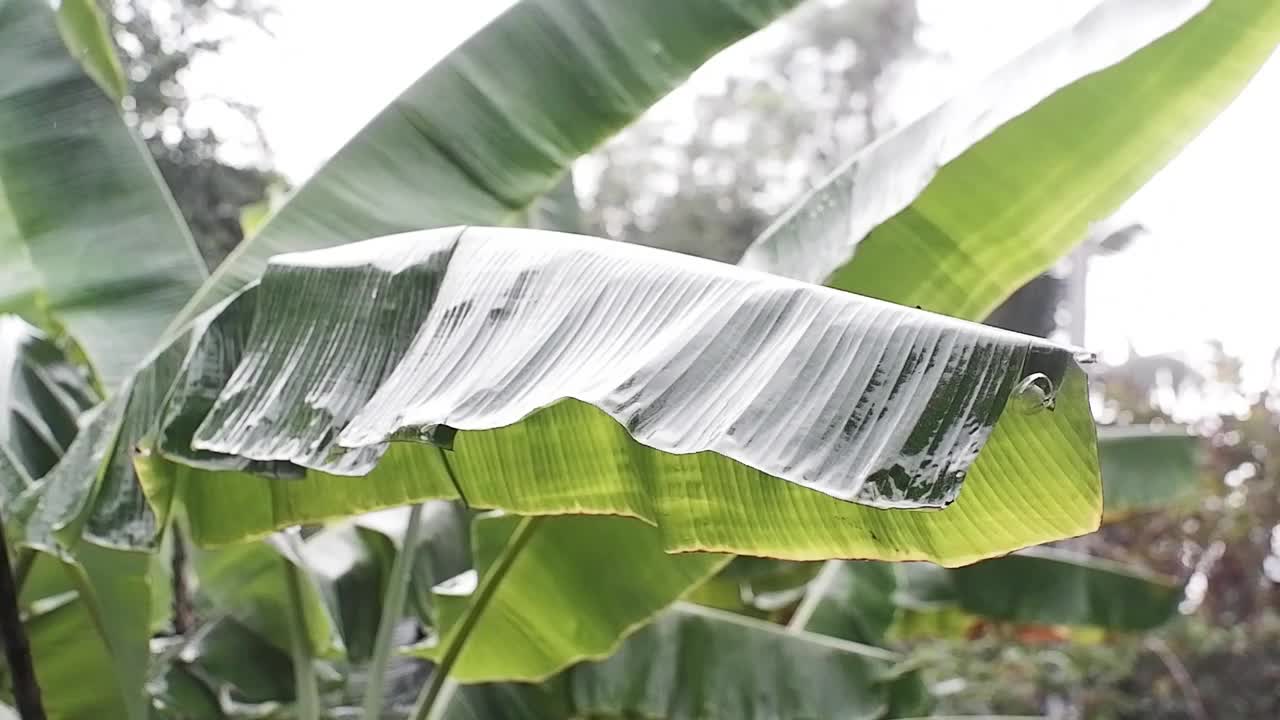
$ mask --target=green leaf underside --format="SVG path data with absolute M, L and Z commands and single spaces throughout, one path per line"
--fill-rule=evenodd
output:
M 1269 0 L 1218 0 L 1194 17 L 1204 0 L 1161 2 L 1107 0 L 1072 27 L 1051 36 L 958 97 L 859 154 L 770 229 L 747 251 L 743 265 L 976 321 L 1085 237 L 1089 224 L 1111 214 L 1204 128 L 1240 91 L 1280 41 L 1280 6 Z
M 1104 493 L 1104 510 L 1110 518 L 1133 512 L 1161 508 L 1194 496 L 1199 486 L 1200 479 L 1198 457 L 1201 440 L 1178 427 L 1163 430 L 1141 426 L 1128 428 L 1099 428 L 1099 455 Z
M 114 386 L 125 379 L 205 278 L 205 270 L 187 230 L 145 149 L 129 132 L 112 101 L 64 47 L 53 12 L 44 0 L 0 0 L 0 117 L 0 310 L 33 314 L 32 308 L 42 308 L 76 339 L 107 386 Z
M 382 481 L 398 502 L 458 495 L 430 449 L 397 442 L 376 466 L 386 440 L 427 435 L 437 427 L 460 428 L 450 458 L 467 502 L 523 514 L 618 514 L 643 518 L 661 527 L 668 550 L 710 550 L 796 558 L 867 557 L 965 562 L 1035 542 L 1086 532 L 1096 526 L 1100 493 L 1083 375 L 1068 352 L 1033 339 L 662 251 L 539 231 L 468 228 L 435 230 L 276 259 L 261 284 L 223 307 L 193 351 L 166 409 L 161 450 L 204 469 L 260 469 L 293 463 L 348 473 L 372 471 L 360 482 L 307 473 L 310 495 L 337 482 L 349 493 L 379 494 Z M 256 483 L 149 462 L 151 496 L 167 496 L 177 481 L 198 541 L 230 540 L 247 530 L 249 516 L 299 520 L 296 505 L 324 506 L 332 500 L 274 488 L 257 508 L 232 494 Z M 1000 414 L 1013 384 L 1038 368 L 1054 379 L 1057 409 L 1025 408 Z M 939 513 L 881 512 L 827 495 L 890 506 L 943 505 L 954 496 L 966 470 L 977 489 Z M 998 416 L 1000 420 L 978 463 L 968 467 Z M 787 482 L 752 467 L 772 468 Z
M 919 621 L 918 614 L 943 616 L 958 611 L 972 618 L 1027 624 L 1101 628 L 1114 631 L 1148 631 L 1166 622 L 1175 615 L 1184 591 L 1173 581 L 1133 567 L 1054 548 L 1040 547 L 954 569 L 916 563 L 899 564 L 831 562 L 811 589 L 815 601 L 803 624 L 806 630 L 862 642 L 881 643 L 901 621 Z
M 450 677 L 459 682 L 483 682 L 499 680 L 540 681 L 580 660 L 609 656 L 624 638 L 690 589 L 707 579 L 729 561 L 728 557 L 703 553 L 666 555 L 659 530 L 630 518 L 591 516 L 544 518 L 512 563 L 470 635 Z M 519 517 L 503 515 L 478 517 L 473 526 L 476 570 L 483 575 L 504 547 Z M 474 575 L 464 575 L 437 588 L 441 632 L 448 633 L 469 603 Z M 420 651 L 425 657 L 435 657 L 439 646 Z
M 618 652 L 604 661 L 579 664 L 543 687 L 509 685 L 457 687 L 443 716 L 445 720 L 597 718 L 663 718 L 667 720 L 699 720 L 707 718 L 761 719 L 783 717 L 880 719 L 890 708 L 890 667 L 901 658 L 887 651 L 802 632 L 788 632 L 778 626 L 687 604 L 678 604 L 627 640 Z
M 800 0 L 655 0 L 615 3 L 592 0 L 522 0 L 459 47 L 407 89 L 342 148 L 256 235 L 240 245 L 187 307 L 175 326 L 183 324 L 258 278 L 273 254 L 333 246 L 393 233 L 459 224 L 497 225 L 515 221 L 567 171 L 573 161 L 634 120 L 717 51 L 762 28 L 796 5 Z

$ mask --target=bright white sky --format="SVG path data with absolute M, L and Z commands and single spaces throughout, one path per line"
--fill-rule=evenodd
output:
M 1280 281 L 1280 199 L 1280 135 L 1274 128 L 1280 113 L 1280 56 L 1274 56 L 1240 98 L 1201 137 L 1129 202 L 1120 215 L 1146 224 L 1153 233 L 1119 256 L 1094 260 L 1090 276 L 1087 345 L 1119 361 L 1130 343 L 1142 354 L 1192 348 L 1213 337 L 1223 341 L 1228 351 L 1247 357 L 1253 382 L 1262 382 L 1280 338 L 1280 325 L 1273 331 L 1266 308 L 1276 306 L 1274 283 Z M 512 0 L 364 0 L 358 4 L 337 0 L 280 0 L 281 13 L 272 26 L 274 37 L 249 36 L 195 72 L 193 86 L 257 104 L 279 168 L 297 182 L 312 172 L 355 131 L 426 68 L 508 6 Z M 938 104 L 946 90 L 1013 55 L 1036 38 L 1080 14 L 1096 3 L 1086 0 L 920 0 L 926 27 L 920 41 L 951 56 L 945 65 L 930 64 L 905 75 L 892 98 L 900 115 L 908 118 Z M 722 56 L 696 74 L 693 82 L 715 82 L 734 61 Z M 679 94 L 664 102 L 660 112 L 679 112 Z M 750 41 L 728 53 L 750 53 Z

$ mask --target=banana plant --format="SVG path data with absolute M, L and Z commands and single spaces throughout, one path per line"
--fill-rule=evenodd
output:
M 0 309 L 20 313 L 84 358 L 105 401 L 78 420 L 77 433 L 46 473 L 21 476 L 3 517 L 18 546 L 52 557 L 83 579 L 70 593 L 87 605 L 114 672 L 119 715 L 138 719 L 177 696 L 199 698 L 210 713 L 236 709 L 220 688 L 201 687 L 199 663 L 164 654 L 143 693 L 156 557 L 176 517 L 206 550 L 434 498 L 507 512 L 475 521 L 473 573 L 428 595 L 419 652 L 437 663 L 413 713 L 443 712 L 450 673 L 467 682 L 554 678 L 577 661 L 611 655 L 627 637 L 742 553 L 789 559 L 866 558 L 962 564 L 1091 530 L 1101 518 L 1102 493 L 1082 370 L 1072 349 L 968 324 L 1078 241 L 1077 229 L 1118 203 L 1179 149 L 1244 85 L 1280 35 L 1276 8 L 1254 0 L 1160 3 L 1112 0 L 941 108 L 852 159 L 829 183 L 782 217 L 736 269 L 575 235 L 481 227 L 542 220 L 542 199 L 578 157 L 636 117 L 716 51 L 768 24 L 798 2 L 755 0 L 599 4 L 585 0 L 523 0 L 449 55 L 370 122 L 207 280 L 164 187 L 118 116 L 99 26 L 64 1 L 61 27 L 43 0 L 0 0 L 0 61 L 13 71 L 0 80 Z M 338 605 L 342 592 L 306 570 L 307 540 L 292 537 L 279 563 L 295 701 L 304 718 L 320 712 L 315 669 L 351 648 L 308 642 L 321 601 Z M 544 632 L 528 652 L 502 657 L 503 627 L 551 613 L 592 619 L 580 635 Z M 650 580 L 608 592 L 609 557 L 587 553 L 605 537 Z M 198 574 L 228 628 L 253 628 L 207 564 Z M 371 662 L 385 666 L 407 584 L 376 630 Z M 419 542 L 405 531 L 402 561 L 386 587 L 412 583 Z M 358 619 L 329 609 L 327 637 L 340 638 Z M 539 607 L 518 607 L 523 589 L 555 589 Z M 609 693 L 581 690 L 573 707 L 592 708 Z M 729 622 L 726 649 L 753 634 Z M 995 177 L 989 167 L 1015 167 L 1024 175 Z M 1004 202 L 972 203 L 975 187 Z M 1185 60 L 1211 47 L 1213 63 Z M 654 628 L 708 625 L 676 619 Z M 601 702 L 600 713 L 637 711 Z

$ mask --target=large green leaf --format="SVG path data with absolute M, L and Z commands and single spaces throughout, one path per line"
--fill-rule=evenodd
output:
M 580 664 L 543 687 L 509 685 L 456 687 L 443 717 L 447 720 L 557 720 L 563 718 L 660 718 L 664 720 L 743 720 L 773 718 L 881 718 L 891 716 L 894 667 L 903 658 L 888 651 L 803 632 L 790 632 L 775 625 L 682 603 L 627 640 L 618 652 L 604 661 Z
M 1099 454 L 1104 490 L 1104 509 L 1109 517 L 1117 517 L 1131 512 L 1161 508 L 1195 495 L 1200 481 L 1198 457 L 1201 440 L 1180 428 L 1135 427 L 1099 427 Z
M 15 311 L 65 327 L 82 347 L 102 380 L 111 387 L 125 379 L 205 278 L 205 270 L 189 234 L 147 152 L 126 127 L 113 102 L 64 47 L 53 11 L 46 0 L 0 0 L 0 129 L 0 311 Z M 78 30 L 70 35 L 92 43 L 91 35 Z
M 666 547 L 791 557 L 929 558 L 952 565 L 1093 529 L 1098 521 L 1100 493 L 1084 379 L 1070 352 L 1034 339 L 673 253 L 555 233 L 473 228 L 438 230 L 276 258 L 259 286 L 226 305 L 210 323 L 209 344 L 198 343 L 166 411 L 161 450 L 203 468 L 260 469 L 292 463 L 337 474 L 375 473 L 352 485 L 375 493 L 386 440 L 436 440 L 460 428 L 446 473 L 429 444 L 387 453 L 385 460 L 424 470 L 383 474 L 401 504 L 410 481 L 430 494 L 525 514 L 601 513 L 637 516 L 661 526 Z M 223 522 L 244 530 L 249 507 L 218 502 L 232 482 L 210 473 L 187 472 L 150 480 L 152 496 L 172 494 L 166 477 L 187 492 L 206 483 L 199 502 L 184 498 L 195 534 Z M 967 471 L 969 479 L 959 500 L 940 512 L 885 512 L 879 508 L 941 507 L 955 499 Z M 279 523 L 279 504 L 261 510 Z M 305 482 L 327 482 L 315 472 Z
M 703 553 L 670 555 L 663 552 L 661 531 L 631 518 L 573 516 L 539 519 L 527 541 L 522 544 L 471 632 L 450 677 L 460 682 L 485 682 L 499 680 L 541 680 L 579 660 L 605 657 L 615 650 L 623 638 L 728 562 L 728 557 Z M 473 522 L 476 568 L 481 576 L 489 570 L 500 553 L 508 552 L 507 541 L 520 518 L 509 516 L 482 516 Z M 458 618 L 471 609 L 477 573 L 469 573 L 436 588 L 444 641 L 456 629 Z M 418 651 L 426 657 L 434 657 L 443 643 Z
M 743 265 L 964 318 L 981 319 L 1009 294 L 1084 238 L 1089 224 L 1107 216 L 1167 162 L 1230 102 L 1280 42 L 1280 5 L 1270 0 L 1218 0 L 1184 25 L 1179 24 L 1205 6 L 1205 0 L 1106 0 L 1073 26 L 1051 36 L 970 89 L 860 153 L 771 228 L 745 253 Z
M 145 718 L 142 682 L 146 672 L 148 644 L 146 593 L 136 560 L 146 561 L 129 553 L 113 554 L 107 551 L 87 559 L 92 569 L 87 575 L 83 567 L 71 566 L 46 553 L 36 553 L 21 598 L 32 654 L 46 709 L 50 720 L 94 720 L 101 717 Z M 130 597 L 134 604 L 99 604 L 99 598 Z M 128 586 L 122 588 L 98 588 L 96 582 Z
M 648 0 L 644 2 L 611 2 L 599 0 L 522 0 L 447 56 L 370 121 L 254 236 L 234 250 L 181 316 L 185 323 L 259 277 L 273 254 L 322 248 L 392 233 L 459 224 L 495 225 L 515 221 L 566 172 L 574 160 L 638 117 L 717 51 L 763 27 L 794 6 L 800 0 Z
M 881 643 L 898 621 L 912 615 L 945 615 L 948 620 L 964 620 L 956 612 L 989 620 L 1038 625 L 1060 625 L 1122 631 L 1150 630 L 1175 616 L 1183 589 L 1172 581 L 1137 568 L 1054 548 L 1039 547 L 951 570 L 923 563 L 902 564 L 831 562 L 815 582 L 797 614 L 796 624 L 808 630 L 862 642 Z

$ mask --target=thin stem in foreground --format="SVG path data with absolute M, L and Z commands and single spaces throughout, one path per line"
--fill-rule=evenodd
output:
M 363 717 L 375 720 L 380 716 L 385 694 L 385 678 L 392 648 L 392 638 L 396 623 L 400 620 L 413 571 L 420 534 L 422 504 L 412 506 L 401 548 L 393 562 L 390 579 L 383 602 L 370 668 L 363 706 Z
M 444 639 L 444 649 L 427 685 L 423 689 L 410 716 L 415 720 L 426 720 L 440 696 L 447 678 L 465 646 L 468 639 L 504 577 L 538 527 L 541 517 L 522 517 L 503 549 L 479 581 L 471 602 L 461 617 Z
M 290 633 L 292 662 L 294 670 L 295 686 L 298 708 L 298 716 L 300 720 L 319 720 L 320 715 L 318 686 L 314 670 L 314 659 L 305 614 L 305 606 L 302 589 L 301 569 L 287 559 L 280 558 L 285 565 L 285 578 L 290 604 Z
M 22 720 L 46 720 L 39 684 L 36 677 L 28 639 L 21 618 L 19 607 L 19 591 L 10 562 L 5 529 L 0 521 L 0 640 L 3 644 L 12 681 L 12 689 L 16 706 Z

